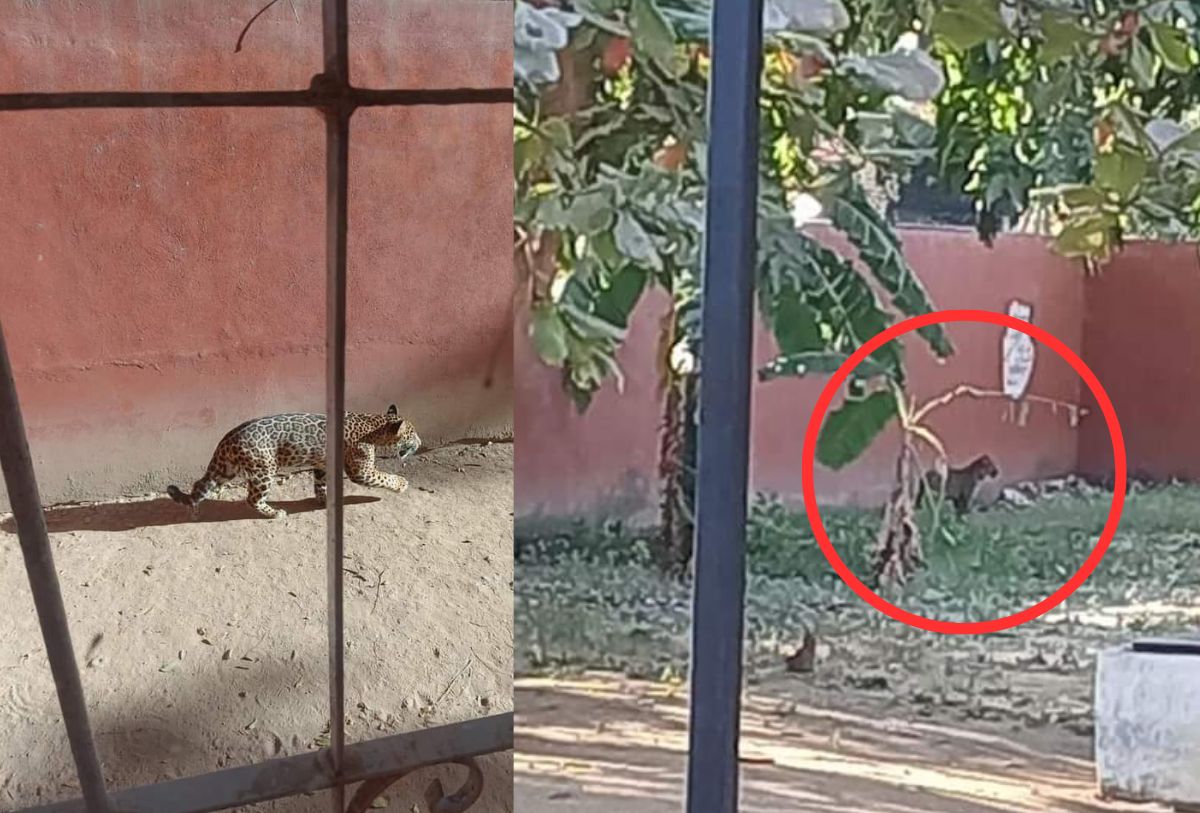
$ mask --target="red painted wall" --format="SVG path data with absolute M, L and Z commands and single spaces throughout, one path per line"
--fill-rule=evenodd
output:
M 517 419 L 516 496 L 518 516 L 607 514 L 642 520 L 653 519 L 657 496 L 657 437 L 661 416 L 654 369 L 658 318 L 666 301 L 653 295 L 641 306 L 619 359 L 628 379 L 623 395 L 606 386 L 586 414 L 579 416 L 561 392 L 558 374 L 538 361 L 524 331 L 517 342 L 515 408 Z M 1039 237 L 1005 236 L 989 251 L 968 230 L 902 230 L 905 252 L 940 308 L 978 308 L 1002 312 L 1013 297 L 1034 304 L 1034 322 L 1052 332 L 1078 353 L 1083 351 L 1084 280 L 1079 266 L 1050 254 Z M 1081 429 L 1100 417 L 1085 417 L 1080 428 L 1072 428 L 1065 414 L 1034 405 L 1023 427 L 1013 421 L 1003 400 L 961 400 L 935 413 L 932 424 L 946 442 L 952 461 L 965 462 L 983 451 L 995 457 L 1007 481 L 1069 472 L 1076 468 Z M 755 383 L 753 393 L 751 486 L 796 500 L 801 490 L 799 466 L 803 432 L 824 377 Z M 964 383 L 1000 389 L 1002 328 L 982 325 L 955 325 L 948 328 L 958 352 L 945 364 L 938 364 L 919 339 L 906 339 L 912 392 L 922 400 Z M 888 495 L 895 458 L 895 433 L 880 438 L 863 458 L 839 473 L 817 468 L 817 494 L 831 503 L 879 504 Z M 1029 392 L 1073 402 L 1080 398 L 1081 382 L 1065 361 L 1040 347 Z M 774 353 L 768 333 L 758 330 L 755 357 L 760 365 Z M 836 245 L 828 230 L 817 229 L 814 234 Z
M 1167 245 L 1139 242 L 1130 244 L 1102 274 L 1086 281 L 1088 310 L 1085 322 L 1085 346 L 1088 360 L 1113 402 L 1125 439 L 1130 474 L 1155 478 L 1200 479 L 1200 433 L 1197 429 L 1200 399 L 1200 319 L 1196 318 L 1200 297 L 1200 255 L 1195 244 Z M 1086 423 L 1079 465 L 1084 472 L 1104 476 L 1112 473 L 1111 439 L 1102 420 Z
M 44 498 L 48 502 L 162 489 L 166 482 L 195 478 L 223 431 L 249 417 L 283 410 L 322 409 L 324 385 L 324 126 L 313 110 L 27 111 L 0 115 L 0 245 L 0 318 L 8 341 Z M 512 413 L 511 108 L 494 105 L 360 110 L 352 121 L 349 269 L 348 403 L 351 409 L 381 409 L 395 401 L 430 442 L 509 431 Z M 91 4 L 7 3 L 0 15 L 0 91 L 301 88 L 321 69 L 319 4 L 278 4 L 257 21 L 237 54 L 233 48 L 243 24 L 262 7 L 260 0 L 108 0 Z M 512 82 L 510 3 L 359 0 L 351 3 L 352 76 L 356 84 L 375 87 L 502 86 Z

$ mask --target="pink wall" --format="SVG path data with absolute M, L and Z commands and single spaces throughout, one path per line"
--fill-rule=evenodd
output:
M 1087 359 L 1111 398 L 1125 436 L 1130 474 L 1158 478 L 1200 479 L 1200 431 L 1196 428 L 1200 396 L 1200 319 L 1196 318 L 1200 297 L 1200 258 L 1195 244 L 1165 245 L 1139 242 L 1130 244 L 1101 275 L 1087 281 L 1088 310 L 1085 323 Z M 1107 476 L 1112 470 L 1111 439 L 1102 420 L 1085 424 L 1080 464 L 1085 472 Z
M 653 520 L 656 501 L 657 430 L 661 420 L 654 365 L 658 318 L 665 300 L 659 295 L 643 302 L 619 359 L 628 379 L 623 395 L 606 386 L 585 415 L 579 416 L 561 392 L 558 374 L 538 361 L 523 331 L 517 343 L 515 407 L 517 419 L 516 496 L 517 516 L 609 514 L 640 520 Z M 992 251 L 981 245 L 971 231 L 906 229 L 902 232 L 906 253 L 940 308 L 978 308 L 1002 312 L 1013 297 L 1034 304 L 1033 320 L 1082 354 L 1084 281 L 1079 266 L 1051 255 L 1039 237 L 1003 237 Z M 953 461 L 965 461 L 984 451 L 995 457 L 1007 481 L 1075 470 L 1081 429 L 1100 417 L 1085 417 L 1080 429 L 1071 428 L 1065 414 L 1033 406 L 1024 427 L 1006 419 L 1006 407 L 1002 401 L 960 400 L 934 414 L 933 426 L 943 436 Z M 800 492 L 799 462 L 804 429 L 824 379 L 817 377 L 754 384 L 751 488 L 797 499 Z M 981 325 L 955 325 L 948 328 L 958 352 L 945 364 L 938 364 L 918 339 L 906 339 L 912 392 L 922 400 L 964 382 L 999 390 L 1001 328 Z M 879 504 L 886 497 L 894 464 L 896 436 L 892 433 L 878 440 L 863 458 L 839 473 L 818 469 L 817 494 L 831 503 Z M 1046 349 L 1039 351 L 1029 392 L 1071 401 L 1078 401 L 1082 384 L 1066 363 Z M 756 344 L 756 360 L 763 363 L 773 355 L 770 336 L 760 329 Z M 821 239 L 831 239 L 828 230 L 817 231 Z
M 223 431 L 250 416 L 284 410 L 322 408 L 324 385 L 324 129 L 318 113 L 304 110 L 175 110 L 0 113 L 0 243 L 7 247 L 0 271 L 0 317 L 9 343 L 44 498 L 49 502 L 148 490 L 196 477 Z M 505 433 L 511 425 L 511 110 L 507 105 L 360 110 L 352 122 L 349 270 L 348 402 L 351 409 L 380 409 L 396 401 L 429 441 Z M 259 0 L 106 1 L 92 4 L 8 3 L 0 25 L 0 91 L 300 88 L 321 68 L 319 4 L 279 4 L 256 22 L 238 55 L 232 49 L 243 24 L 263 5 Z M 506 3 L 362 0 L 351 3 L 352 76 L 357 85 L 500 87 L 511 82 L 511 5 Z

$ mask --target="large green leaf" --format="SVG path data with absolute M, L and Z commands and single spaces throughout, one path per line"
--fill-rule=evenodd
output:
M 1148 21 L 1146 25 L 1155 50 L 1167 68 L 1178 73 L 1187 73 L 1193 69 L 1191 54 L 1187 33 L 1167 23 Z
M 1116 215 L 1102 212 L 1084 214 L 1069 220 L 1055 239 L 1054 245 L 1056 250 L 1064 256 L 1074 258 L 1106 256 L 1111 249 L 1113 230 L 1119 225 Z
M 827 351 L 847 353 L 853 351 L 887 327 L 889 319 L 881 307 L 872 288 L 849 260 L 808 236 L 796 231 L 788 219 L 774 219 L 769 217 L 764 220 L 764 234 L 759 255 L 767 259 L 760 267 L 760 299 L 767 314 L 773 314 L 788 297 L 802 296 L 805 304 L 813 310 L 820 325 L 822 346 Z M 900 342 L 889 342 L 874 352 L 871 357 L 881 370 L 898 383 L 904 380 Z
M 847 400 L 837 409 L 832 411 L 824 424 L 817 442 L 816 458 L 822 465 L 835 470 L 842 468 L 858 458 L 898 412 L 895 395 L 887 390 L 873 393 L 862 399 Z
M 595 313 L 607 322 L 628 328 L 630 318 L 649 279 L 648 275 L 641 269 L 632 265 L 627 265 L 620 271 L 613 275 L 596 299 Z
M 849 57 L 841 62 L 844 68 L 880 90 L 917 102 L 925 102 L 933 99 L 942 91 L 945 81 L 940 64 L 925 52 L 916 50 L 903 50 L 890 53 L 860 57 Z
M 657 269 L 661 268 L 662 260 L 650 236 L 637 218 L 627 211 L 623 211 L 618 215 L 614 236 L 617 249 L 628 258 L 651 268 Z
M 894 305 L 904 314 L 912 316 L 928 313 L 934 309 L 922 283 L 904 257 L 900 240 L 891 227 L 874 208 L 857 185 L 849 185 L 842 193 L 834 198 L 830 207 L 833 225 L 844 233 L 855 247 L 864 263 L 889 294 Z M 940 324 L 920 328 L 919 334 L 928 341 L 935 353 L 943 358 L 953 354 L 953 348 Z
M 1146 175 L 1149 165 L 1147 158 L 1136 147 L 1119 141 L 1110 152 L 1100 154 L 1096 160 L 1095 171 L 1096 182 L 1101 188 L 1111 191 L 1123 200 L 1128 200 Z
M 540 357 L 549 365 L 560 366 L 566 361 L 568 354 L 567 329 L 556 308 L 547 303 L 539 303 L 532 308 L 531 332 L 534 345 Z
M 1144 91 L 1154 88 L 1158 72 L 1153 50 L 1139 38 L 1134 38 L 1129 49 L 1129 64 L 1136 86 Z
M 536 8 L 528 3 L 518 0 L 514 8 L 514 74 L 516 78 L 534 84 L 545 84 L 558 82 L 560 75 L 556 51 L 566 46 L 570 36 L 570 29 L 578 26 L 582 19 L 580 15 L 554 8 Z
M 832 35 L 847 28 L 850 24 L 850 17 L 840 0 L 765 0 L 763 11 L 763 24 L 764 32 L 769 33 L 783 31 L 825 35 Z
M 579 233 L 591 235 L 606 231 L 612 226 L 614 218 L 614 207 L 611 194 L 601 189 L 595 189 L 576 195 L 564 212 L 565 225 Z
M 781 353 L 786 354 L 797 354 L 820 349 L 823 345 L 816 312 L 807 304 L 801 300 L 798 292 L 793 292 L 790 296 L 786 293 L 778 297 L 772 309 L 771 318 L 773 332 Z
M 635 48 L 649 58 L 670 76 L 675 71 L 675 54 L 676 34 L 671 24 L 666 18 L 655 0 L 633 0 L 630 10 L 629 20 L 634 36 Z
M 770 361 L 759 370 L 759 379 L 763 382 L 782 377 L 794 377 L 815 374 L 830 374 L 837 371 L 851 355 L 847 353 L 825 352 L 800 352 L 781 355 Z M 888 370 L 876 360 L 868 358 L 858 365 L 854 371 L 855 377 L 870 378 L 887 374 Z
M 935 36 L 955 50 L 965 51 L 992 40 L 1004 37 L 1009 32 L 1001 14 L 999 0 L 948 0 L 934 16 L 932 26 Z
M 1042 14 L 1042 47 L 1038 57 L 1043 63 L 1051 64 L 1072 55 L 1079 46 L 1093 39 L 1091 32 L 1079 25 L 1073 17 L 1065 14 L 1048 11 Z

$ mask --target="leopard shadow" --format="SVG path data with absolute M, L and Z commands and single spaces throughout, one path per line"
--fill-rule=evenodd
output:
M 249 520 L 287 524 L 287 518 L 272 520 L 261 517 L 243 500 L 216 500 L 204 502 L 200 507 L 198 518 L 193 519 L 190 509 L 166 497 L 150 500 L 121 503 L 58 506 L 45 509 L 47 528 L 50 533 L 80 531 L 126 531 L 155 526 L 180 525 L 196 522 L 208 523 L 241 520 Z M 314 498 L 300 500 L 272 500 L 271 504 L 286 511 L 290 515 L 324 510 Z M 343 505 L 348 506 L 379 502 L 380 497 L 364 495 L 344 495 Z M 0 524 L 0 530 L 12 534 L 16 533 L 16 525 L 13 517 L 6 517 Z

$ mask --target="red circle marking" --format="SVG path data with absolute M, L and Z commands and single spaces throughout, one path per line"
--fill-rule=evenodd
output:
M 805 433 L 802 462 L 803 494 L 806 512 L 818 544 L 834 570 L 858 596 L 885 615 L 919 629 L 949 634 L 991 633 L 1013 628 L 1039 617 L 1064 601 L 1090 577 L 1104 556 L 1118 527 L 1126 492 L 1126 452 L 1122 432 L 1110 399 L 1094 373 L 1073 351 L 1044 329 L 1002 313 L 971 309 L 939 311 L 910 318 L 887 328 L 862 346 L 831 376 L 817 401 Z M 855 367 L 885 343 L 922 327 L 949 322 L 979 322 L 997 325 L 1022 332 L 1055 351 L 1079 374 L 1094 396 L 1106 421 L 1113 447 L 1115 480 L 1113 497 L 1106 523 L 1092 552 L 1075 574 L 1056 592 L 1025 610 L 997 619 L 972 622 L 941 621 L 912 613 L 896 606 L 876 594 L 852 573 L 835 550 L 824 527 L 817 504 L 813 474 L 816 445 L 824 417 L 835 395 Z

